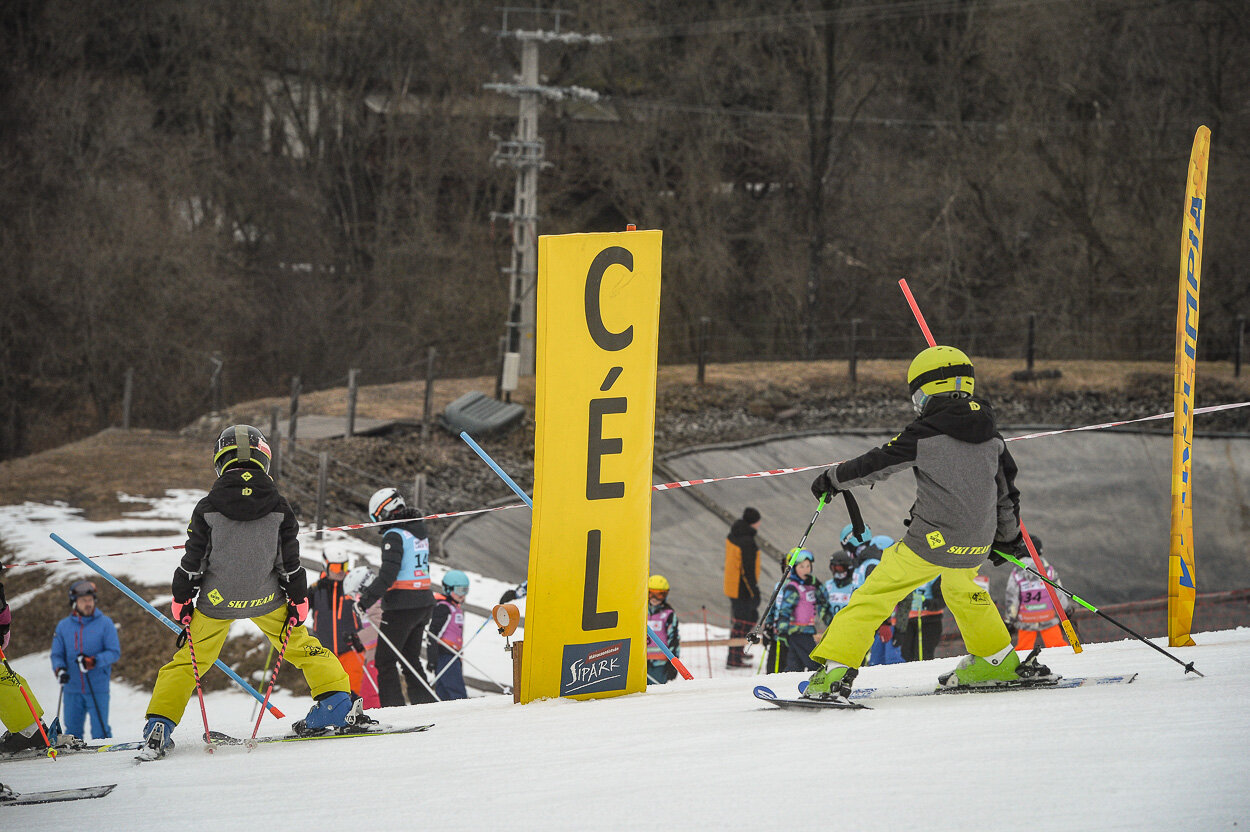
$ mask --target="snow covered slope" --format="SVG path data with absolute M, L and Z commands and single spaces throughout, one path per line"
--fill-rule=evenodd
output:
M 1043 660 L 1067 676 L 1140 672 L 1133 685 L 878 700 L 871 711 L 782 712 L 753 699 L 750 689 L 760 680 L 788 693 L 803 675 L 677 681 L 645 694 L 588 702 L 546 701 L 518 707 L 502 696 L 373 712 L 394 724 L 437 723 L 429 733 L 219 750 L 211 756 L 198 749 L 199 710 L 192 702 L 176 734 L 179 747 L 164 760 L 138 766 L 124 753 L 0 762 L 0 780 L 21 791 L 117 782 L 114 794 L 95 802 L 0 809 L 4 829 L 131 830 L 161 824 L 200 829 L 653 829 L 988 830 L 1217 830 L 1245 828 L 1250 814 L 1250 717 L 1250 630 L 1197 634 L 1198 647 L 1180 651 L 1208 677 L 1184 677 L 1179 667 L 1137 641 L 1091 645 L 1079 656 L 1064 648 L 1044 651 Z M 859 680 L 865 686 L 924 688 L 955 659 L 865 669 Z M 250 732 L 251 699 L 228 691 L 208 698 L 211 727 L 244 736 Z M 121 740 L 138 738 L 146 692 L 115 690 L 113 722 Z M 44 677 L 47 658 L 30 656 L 18 668 Z M 309 704 L 287 696 L 278 703 L 295 719 Z M 266 718 L 264 732 L 286 727 Z

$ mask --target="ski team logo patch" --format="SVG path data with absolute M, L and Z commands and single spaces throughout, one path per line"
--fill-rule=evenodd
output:
M 943 535 L 938 531 L 934 531 L 926 535 L 926 539 L 929 544 L 931 549 L 936 549 L 945 545 L 945 541 Z
M 208 593 L 207 598 L 215 605 L 219 605 L 225 600 L 217 589 L 214 589 Z

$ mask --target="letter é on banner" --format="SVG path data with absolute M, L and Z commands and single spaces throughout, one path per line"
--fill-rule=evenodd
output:
M 616 611 L 597 611 L 599 587 L 601 544 L 601 529 L 591 529 L 587 533 L 586 565 L 582 614 L 582 630 L 587 631 L 610 629 L 617 627 L 618 615 Z

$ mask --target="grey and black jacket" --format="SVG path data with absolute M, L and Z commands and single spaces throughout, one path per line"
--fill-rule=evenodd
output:
M 255 618 L 290 603 L 298 604 L 307 597 L 307 578 L 299 559 L 298 522 L 287 500 L 278 491 L 266 473 L 254 468 L 235 467 L 220 475 L 209 494 L 196 505 L 188 527 L 185 553 L 171 583 L 174 599 L 184 603 L 199 593 L 196 609 L 203 614 L 218 619 Z
M 1019 534 L 1019 493 L 1014 484 L 1017 468 L 1001 436 L 996 429 L 991 406 L 981 398 L 932 398 L 928 411 L 884 445 L 830 469 L 831 481 L 840 489 L 869 485 L 911 467 L 918 486 L 904 542 L 916 554 L 939 567 L 973 568 L 988 556 L 992 543 L 1014 540 Z

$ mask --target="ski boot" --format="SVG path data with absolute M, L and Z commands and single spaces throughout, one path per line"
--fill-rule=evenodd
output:
M 298 736 L 313 736 L 325 734 L 359 733 L 367 730 L 367 726 L 377 722 L 363 713 L 362 700 L 347 692 L 337 691 L 322 695 L 314 704 L 305 718 L 292 724 L 292 728 Z
M 6 733 L 0 743 L 0 753 L 14 753 L 31 749 L 44 749 L 46 745 L 43 736 L 40 730 L 41 724 L 32 722 L 29 726 L 21 731 Z
M 1022 663 L 1011 644 L 991 657 L 965 656 L 953 671 L 941 675 L 938 680 L 939 686 L 945 688 L 967 687 L 972 688 L 1042 686 L 1056 683 L 1060 677 L 1052 672 L 1045 666 L 1038 663 L 1036 658 L 1041 648 L 1035 648 Z
M 833 663 L 829 663 L 826 667 L 816 671 L 810 678 L 801 698 L 823 701 L 849 701 L 852 683 L 858 673 L 857 669 Z
M 164 757 L 168 749 L 175 747 L 171 735 L 176 723 L 166 718 L 150 715 L 144 729 L 143 738 L 144 745 L 135 757 L 139 760 L 155 760 Z

